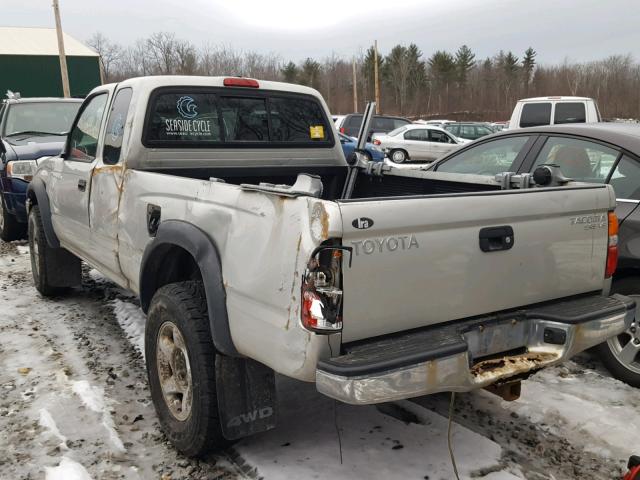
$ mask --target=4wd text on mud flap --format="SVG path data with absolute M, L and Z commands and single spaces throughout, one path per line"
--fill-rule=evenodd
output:
M 351 242 L 355 251 L 355 255 L 359 255 L 362 252 L 367 255 L 372 254 L 376 252 L 381 253 L 386 250 L 386 251 L 393 252 L 397 250 L 409 250 L 413 248 L 419 248 L 419 244 L 414 234 L 408 236 L 388 237 L 369 239 L 362 241 L 355 241 Z
M 258 419 L 262 419 L 267 418 L 272 416 L 274 412 L 271 407 L 266 407 L 254 410 L 250 412 L 236 416 L 230 419 L 228 423 L 227 422 L 227 427 L 237 427 L 244 423 L 249 423 L 254 421 Z

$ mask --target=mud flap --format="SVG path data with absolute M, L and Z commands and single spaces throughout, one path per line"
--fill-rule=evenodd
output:
M 272 429 L 276 426 L 277 416 L 277 398 L 275 384 L 275 376 L 273 370 L 253 360 L 244 358 L 234 358 L 222 355 L 216 355 L 216 382 L 218 406 L 223 435 L 228 440 L 235 440 Z

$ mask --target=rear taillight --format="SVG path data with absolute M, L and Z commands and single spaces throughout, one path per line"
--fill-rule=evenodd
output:
M 343 127 L 341 127 L 339 131 L 341 132 L 339 133 L 345 134 L 345 128 Z
M 351 251 L 349 247 L 335 246 L 320 246 L 314 250 L 307 265 L 302 284 L 302 299 L 301 322 L 304 327 L 312 332 L 328 334 L 342 331 L 342 302 L 343 298 L 342 283 L 342 263 L 343 251 Z
M 618 258 L 618 220 L 616 214 L 613 212 L 608 212 L 608 245 L 606 265 L 605 274 L 605 278 L 610 278 L 615 272 L 617 266 Z
M 381 141 L 378 139 L 374 139 L 373 142 L 373 144 L 377 146 L 381 145 Z
M 259 84 L 257 80 L 248 78 L 229 77 L 223 80 L 223 85 L 229 87 L 242 87 L 259 88 Z

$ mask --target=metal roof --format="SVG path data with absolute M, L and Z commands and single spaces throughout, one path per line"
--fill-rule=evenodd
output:
M 58 49 L 56 32 L 55 28 L 10 27 L 0 27 L 0 55 L 42 55 L 40 56 L 58 55 Z M 69 35 L 65 33 L 63 34 L 65 51 L 66 56 L 98 57 L 99 55 L 93 50 Z
M 587 123 L 544 126 L 510 130 L 505 130 L 482 139 L 495 138 L 504 136 L 531 133 L 544 135 L 545 134 L 561 134 L 577 136 L 594 139 L 620 147 L 636 154 L 640 154 L 640 124 L 626 123 L 603 122 L 601 123 Z

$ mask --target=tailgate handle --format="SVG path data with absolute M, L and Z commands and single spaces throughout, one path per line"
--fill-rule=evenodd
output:
M 514 234 L 512 226 L 500 226 L 496 227 L 488 227 L 480 229 L 479 240 L 480 249 L 484 252 L 490 252 L 508 250 L 512 248 L 514 243 Z

